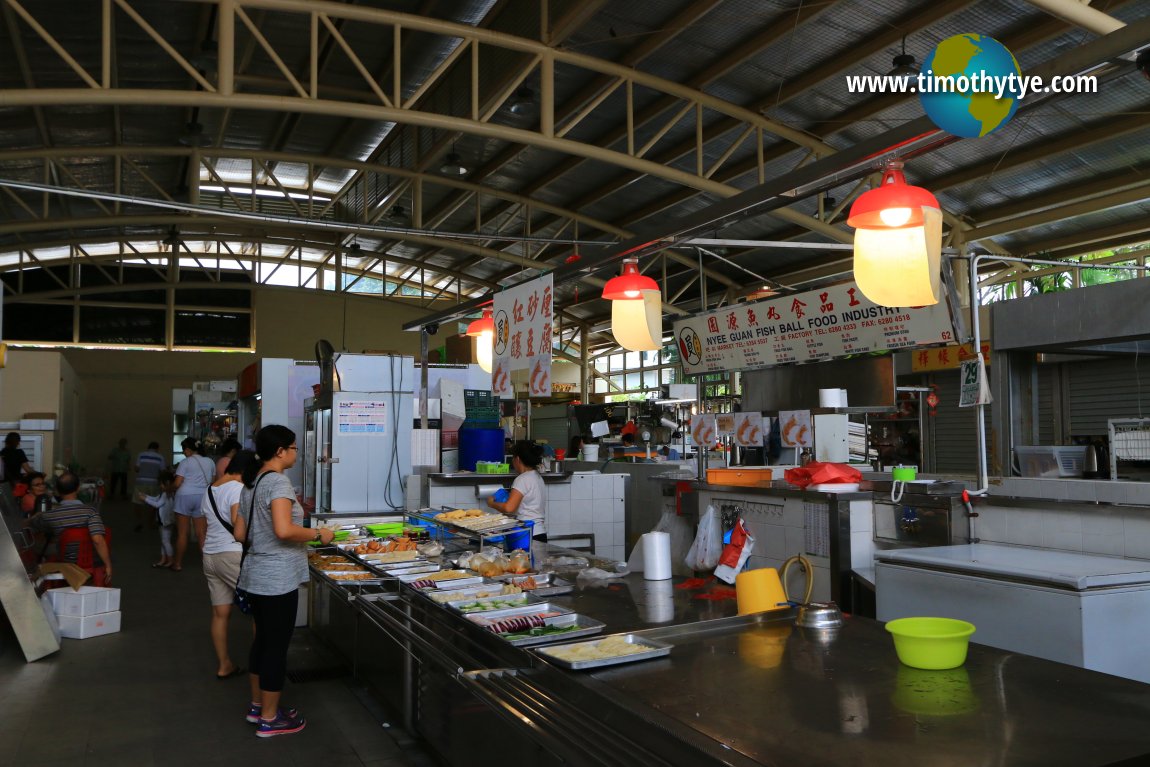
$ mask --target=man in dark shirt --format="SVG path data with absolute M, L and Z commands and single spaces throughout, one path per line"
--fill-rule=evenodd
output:
M 81 485 L 76 474 L 66 473 L 57 478 L 56 488 L 61 498 L 60 502 L 51 509 L 37 514 L 30 518 L 29 523 L 32 528 L 58 538 L 63 531 L 70 528 L 86 528 L 91 536 L 93 545 L 104 567 L 104 585 L 110 584 L 112 576 L 112 568 L 104 524 L 97 510 L 76 499 Z M 65 561 L 76 561 L 76 552 L 61 552 Z

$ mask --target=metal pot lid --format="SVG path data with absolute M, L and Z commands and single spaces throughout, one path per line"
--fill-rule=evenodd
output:
M 842 627 L 843 622 L 841 609 L 833 602 L 813 602 L 800 606 L 795 625 L 806 628 L 826 629 Z

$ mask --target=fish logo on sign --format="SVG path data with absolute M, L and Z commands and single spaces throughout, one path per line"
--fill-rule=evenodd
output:
M 683 358 L 689 365 L 695 365 L 701 363 L 702 345 L 697 333 L 691 327 L 686 327 L 680 332 L 679 341 L 680 350 Z

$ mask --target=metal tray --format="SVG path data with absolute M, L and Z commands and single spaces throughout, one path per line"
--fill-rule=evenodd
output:
M 464 615 L 492 612 L 524 606 L 532 604 L 527 592 L 522 593 L 479 598 L 463 598 L 445 603 L 449 609 Z M 495 602 L 522 601 L 523 605 L 514 605 L 513 608 L 495 607 Z M 477 604 L 489 606 L 468 610 L 462 610 L 463 605 Z
M 524 647 L 545 644 L 555 642 L 565 642 L 570 639 L 598 634 L 604 629 L 605 624 L 581 614 L 570 613 L 546 619 L 546 624 L 554 626 L 575 626 L 574 630 L 562 634 L 536 637 L 529 637 L 518 639 L 503 639 L 515 647 Z M 492 613 L 482 613 L 486 617 Z
M 423 574 L 407 573 L 409 574 L 401 574 L 399 577 L 402 582 L 409 583 L 418 580 L 420 580 Z M 461 576 L 459 579 L 472 576 L 467 575 Z M 457 579 L 449 579 L 452 580 L 459 580 Z M 474 576 L 478 578 L 480 576 Z
M 574 584 L 551 572 L 540 573 L 519 575 L 508 574 L 489 578 L 493 581 L 509 583 L 514 583 L 527 577 L 534 578 L 538 587 L 524 592 L 542 597 L 558 595 L 569 593 L 574 590 Z
M 445 604 L 450 601 L 480 599 L 475 594 L 497 590 L 503 585 L 486 582 L 478 584 L 466 584 L 457 586 L 451 585 L 455 581 L 448 581 L 444 588 L 425 590 L 419 592 L 437 604 Z M 442 601 L 431 598 L 432 593 L 439 595 L 449 595 L 447 599 Z M 507 597 L 516 595 L 503 595 Z
M 468 619 L 485 628 L 490 621 L 495 621 L 507 618 L 549 612 L 557 613 L 561 615 L 573 613 L 569 608 L 553 604 L 549 602 L 538 602 L 532 604 L 516 607 L 490 611 L 477 615 L 468 615 Z
M 483 577 L 476 575 L 441 581 L 432 583 L 431 585 L 419 588 L 429 590 L 437 590 L 442 589 L 447 590 L 459 587 L 477 585 L 483 583 Z M 400 576 L 399 579 L 406 583 L 411 583 L 421 579 L 417 576 Z M 427 574 L 421 574 L 425 577 Z
M 420 574 L 426 574 L 441 571 L 440 565 L 423 562 L 418 562 L 413 565 L 407 566 L 390 566 L 385 568 L 377 566 L 390 576 L 402 576 Z
M 601 659 L 571 661 L 552 655 L 552 651 L 564 647 L 589 644 L 592 642 L 581 642 L 556 644 L 534 651 L 550 663 L 566 669 L 575 670 L 589 669 L 640 661 L 667 656 L 671 651 L 672 645 L 632 634 L 626 634 L 621 636 L 628 644 L 641 645 L 650 649 L 643 652 Z M 603 639 L 591 640 L 597 642 Z

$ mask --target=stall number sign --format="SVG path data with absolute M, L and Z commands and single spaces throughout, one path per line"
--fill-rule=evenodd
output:
M 960 394 L 959 407 L 966 407 L 978 405 L 990 404 L 992 400 L 990 393 L 984 366 L 980 357 L 962 362 L 960 370 Z
M 881 350 L 890 350 L 954 342 L 948 308 L 944 303 L 923 307 L 881 307 L 870 302 L 853 282 L 822 289 L 758 302 L 741 304 L 676 322 L 674 328 L 684 371 L 687 375 L 762 368 L 785 364 L 814 362 Z

